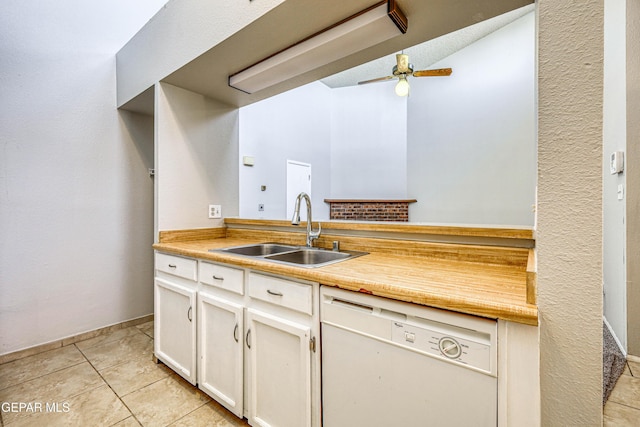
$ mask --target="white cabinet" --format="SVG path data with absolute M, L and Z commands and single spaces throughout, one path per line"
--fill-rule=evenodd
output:
M 246 312 L 247 330 L 245 338 L 248 346 L 244 357 L 248 359 L 249 375 L 246 384 L 249 394 L 249 423 L 255 426 L 268 427 L 301 427 L 320 426 L 320 364 L 318 342 L 319 319 L 318 314 L 318 286 L 250 272 L 247 285 L 250 299 Z
M 243 290 L 243 271 L 201 262 L 200 267 L 201 285 L 198 295 L 198 384 L 201 389 L 240 418 L 244 415 L 244 378 L 243 357 L 244 343 L 243 339 L 244 323 L 244 306 L 241 300 L 232 301 L 233 297 L 208 286 L 202 286 L 202 279 L 205 275 L 225 288 L 230 287 L 236 289 L 234 282 L 238 282 Z
M 311 426 L 311 397 L 312 379 L 310 345 L 311 335 L 311 327 L 289 321 L 284 318 L 249 308 L 247 315 L 249 329 L 248 334 L 251 375 L 249 381 L 250 395 L 250 420 L 253 425 L 266 427 L 271 426 L 296 427 Z
M 247 417 L 251 425 L 266 427 L 321 427 L 320 389 L 319 329 L 319 287 L 317 283 L 295 281 L 210 262 L 165 254 L 157 252 L 155 287 L 155 356 L 239 417 Z
M 192 384 L 196 384 L 196 284 L 195 280 L 196 268 L 196 260 L 160 254 L 156 254 L 156 269 L 154 303 L 155 316 L 154 347 L 155 356 Z

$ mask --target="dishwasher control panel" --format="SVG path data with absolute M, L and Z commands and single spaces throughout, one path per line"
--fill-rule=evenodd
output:
M 497 376 L 497 324 L 495 320 L 423 306 L 376 297 L 328 287 L 322 287 L 320 317 L 323 325 L 330 325 L 414 352 L 448 363 L 493 376 Z
M 491 352 L 490 337 L 474 331 L 458 328 L 454 331 L 449 330 L 445 327 L 441 328 L 429 328 L 398 321 L 391 321 L 391 341 L 399 345 L 421 352 L 447 360 L 454 361 L 490 373 L 491 369 Z

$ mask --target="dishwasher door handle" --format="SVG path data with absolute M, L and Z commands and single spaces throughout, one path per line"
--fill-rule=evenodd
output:
M 350 309 L 354 309 L 363 312 L 369 313 L 373 314 L 373 307 L 363 304 L 345 300 L 333 298 L 328 303 L 335 306 Z

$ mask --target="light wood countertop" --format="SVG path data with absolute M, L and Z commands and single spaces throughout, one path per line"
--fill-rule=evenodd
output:
M 209 250 L 248 244 L 283 240 L 268 240 L 266 235 L 239 238 L 236 232 L 227 237 L 215 233 L 195 240 L 170 239 L 154 245 L 157 251 L 228 264 L 259 271 L 312 281 L 349 290 L 475 315 L 506 320 L 531 325 L 538 325 L 537 305 L 527 303 L 527 249 L 517 249 L 524 252 L 524 263 L 511 260 L 500 262 L 473 261 L 464 257 L 436 256 L 427 256 L 423 253 L 402 254 L 391 252 L 370 250 L 368 255 L 317 268 L 305 268 L 270 262 L 260 259 L 215 252 Z M 503 254 L 508 255 L 504 248 L 481 248 L 487 251 L 496 250 L 496 260 Z

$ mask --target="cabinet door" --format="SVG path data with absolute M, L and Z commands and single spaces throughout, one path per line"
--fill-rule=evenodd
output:
M 160 278 L 155 278 L 155 318 L 154 350 L 157 357 L 192 384 L 196 385 L 196 304 L 196 291 Z
M 199 358 L 198 365 L 198 383 L 200 388 L 236 415 L 242 418 L 243 414 L 243 306 L 239 305 L 218 297 L 203 292 L 199 294 L 198 317 L 199 326 L 198 345 Z
M 250 358 L 251 376 L 249 380 L 250 396 L 250 416 L 251 424 L 266 427 L 302 427 L 311 425 L 311 368 L 310 327 L 287 320 L 283 318 L 252 309 L 247 309 L 247 320 L 249 328 L 245 337 L 249 345 L 248 353 Z

